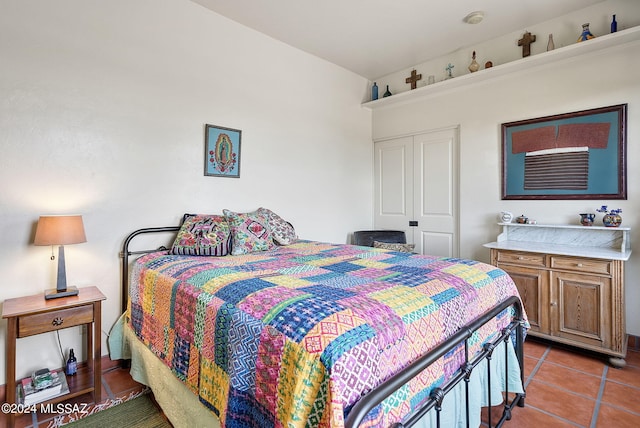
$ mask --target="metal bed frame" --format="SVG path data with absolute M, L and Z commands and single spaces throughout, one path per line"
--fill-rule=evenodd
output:
M 429 399 L 424 402 L 407 417 L 404 422 L 394 424 L 389 428 L 400 428 L 411 427 L 433 408 L 436 412 L 436 427 L 441 428 L 440 415 L 444 398 L 455 386 L 464 381 L 465 393 L 466 427 L 469 428 L 469 381 L 474 370 L 485 358 L 490 363 L 495 349 L 501 342 L 505 343 L 515 337 L 515 350 L 519 366 L 520 378 L 524 391 L 524 359 L 523 348 L 526 329 L 522 304 L 518 297 L 513 295 L 461 329 L 455 334 L 408 366 L 402 371 L 391 377 L 367 394 L 352 407 L 345 422 L 345 428 L 357 428 L 371 410 L 433 363 L 450 351 L 464 344 L 465 362 L 452 378 L 444 384 L 432 390 Z M 177 232 L 181 226 L 169 226 L 138 229 L 126 237 L 120 255 L 122 259 L 122 313 L 126 312 L 128 303 L 129 267 L 129 257 L 168 249 L 163 246 L 152 250 L 130 251 L 129 246 L 134 238 L 142 234 L 154 233 Z M 474 356 L 470 356 L 467 340 L 481 327 L 509 307 L 513 307 L 515 314 L 513 321 L 491 342 L 486 343 L 481 351 Z M 526 393 L 515 393 L 510 399 L 508 388 L 508 348 L 504 345 L 506 390 L 504 396 L 501 416 L 494 426 L 493 421 L 493 411 L 491 392 L 491 371 L 487 363 L 488 417 L 488 428 L 500 427 L 511 418 L 513 407 L 524 407 Z

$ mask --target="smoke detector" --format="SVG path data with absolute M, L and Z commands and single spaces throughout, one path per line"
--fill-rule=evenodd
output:
M 484 16 L 484 12 L 482 11 L 475 11 L 470 13 L 466 16 L 463 19 L 464 22 L 470 24 L 477 24 L 481 22 L 483 20 Z

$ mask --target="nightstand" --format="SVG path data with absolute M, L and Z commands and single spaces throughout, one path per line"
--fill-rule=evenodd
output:
M 15 403 L 16 397 L 16 339 L 81 325 L 87 325 L 88 376 L 80 376 L 82 370 L 78 370 L 78 376 L 68 377 L 69 393 L 52 399 L 46 402 L 60 402 L 89 392 L 93 392 L 95 403 L 99 403 L 101 399 L 101 301 L 107 299 L 96 286 L 79 288 L 79 295 L 49 300 L 45 300 L 43 293 L 35 295 L 4 300 L 2 318 L 7 318 L 6 353 L 6 403 Z M 13 427 L 15 420 L 15 414 L 9 413 L 8 418 L 8 427 Z

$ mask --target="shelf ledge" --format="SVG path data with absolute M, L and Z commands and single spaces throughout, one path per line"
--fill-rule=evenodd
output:
M 489 80 L 520 71 L 585 55 L 605 49 L 614 47 L 640 40 L 640 25 L 625 30 L 597 37 L 588 41 L 577 43 L 499 65 L 489 68 L 432 84 L 415 89 L 398 93 L 389 97 L 363 103 L 362 107 L 371 110 L 383 108 L 398 104 L 413 102 L 448 91 Z

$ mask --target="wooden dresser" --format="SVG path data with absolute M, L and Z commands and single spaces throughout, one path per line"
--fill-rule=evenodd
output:
M 592 226 L 554 225 L 535 225 L 508 223 L 500 223 L 503 230 L 495 242 L 485 244 L 491 251 L 491 263 L 504 270 L 512 277 L 520 292 L 531 327 L 529 334 L 608 355 L 610 363 L 615 367 L 624 367 L 627 345 L 625 324 L 624 263 L 630 256 L 630 229 Z

